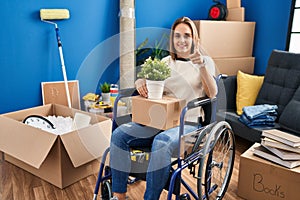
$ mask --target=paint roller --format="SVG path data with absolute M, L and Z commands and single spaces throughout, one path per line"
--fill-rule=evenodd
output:
M 56 36 L 58 47 L 60 59 L 61 64 L 62 68 L 63 75 L 65 87 L 67 98 L 67 100 L 69 108 L 71 108 L 71 102 L 69 89 L 68 84 L 66 71 L 65 67 L 63 54 L 62 47 L 62 43 L 60 38 L 59 29 L 57 23 L 53 22 L 53 20 L 58 20 L 69 19 L 70 17 L 69 10 L 67 9 L 40 9 L 40 15 L 41 21 L 54 25 L 55 27 Z

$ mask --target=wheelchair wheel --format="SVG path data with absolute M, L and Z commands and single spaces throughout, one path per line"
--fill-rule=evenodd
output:
M 101 199 L 104 200 L 109 200 L 113 197 L 112 192 L 112 188 L 111 184 L 109 180 L 105 181 L 101 184 Z
M 235 152 L 235 142 L 234 135 L 230 126 L 227 122 L 221 121 L 214 126 L 208 138 L 204 147 L 204 156 L 201 160 L 200 165 L 198 171 L 198 176 L 197 187 L 198 191 L 199 199 L 217 199 L 219 200 L 223 198 L 225 194 L 229 184 L 234 164 Z

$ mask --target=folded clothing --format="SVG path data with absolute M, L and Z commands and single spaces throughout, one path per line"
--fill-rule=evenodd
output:
M 272 127 L 275 125 L 275 121 L 277 117 L 277 113 L 276 109 L 278 108 L 277 105 L 262 104 L 262 105 L 247 106 L 243 108 L 243 114 L 239 117 L 239 121 L 251 128 L 254 127 Z
M 260 116 L 267 115 L 277 115 L 276 109 L 278 109 L 278 107 L 277 105 L 261 104 L 262 105 L 247 106 L 243 107 L 243 114 L 244 114 L 250 119 L 254 119 Z

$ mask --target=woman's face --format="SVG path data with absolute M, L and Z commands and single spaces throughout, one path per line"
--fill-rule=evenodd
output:
M 190 28 L 187 24 L 182 23 L 180 24 L 179 24 L 175 27 L 173 39 L 174 47 L 176 51 L 177 56 L 185 58 L 189 56 L 191 51 L 192 45 L 192 32 Z

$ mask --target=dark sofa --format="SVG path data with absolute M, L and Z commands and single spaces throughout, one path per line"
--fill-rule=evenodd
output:
M 256 100 L 255 105 L 264 104 L 268 104 L 277 105 L 278 107 L 277 111 L 278 115 L 275 126 L 270 128 L 275 128 L 300 136 L 300 54 L 293 53 L 277 50 L 273 50 L 270 56 L 263 83 Z M 261 134 L 263 130 L 269 127 L 261 128 L 249 128 L 238 120 L 239 116 L 236 113 L 236 103 L 237 81 L 237 76 L 229 76 L 220 83 L 219 88 L 217 120 L 225 120 L 231 124 L 234 134 L 252 142 L 260 142 Z

